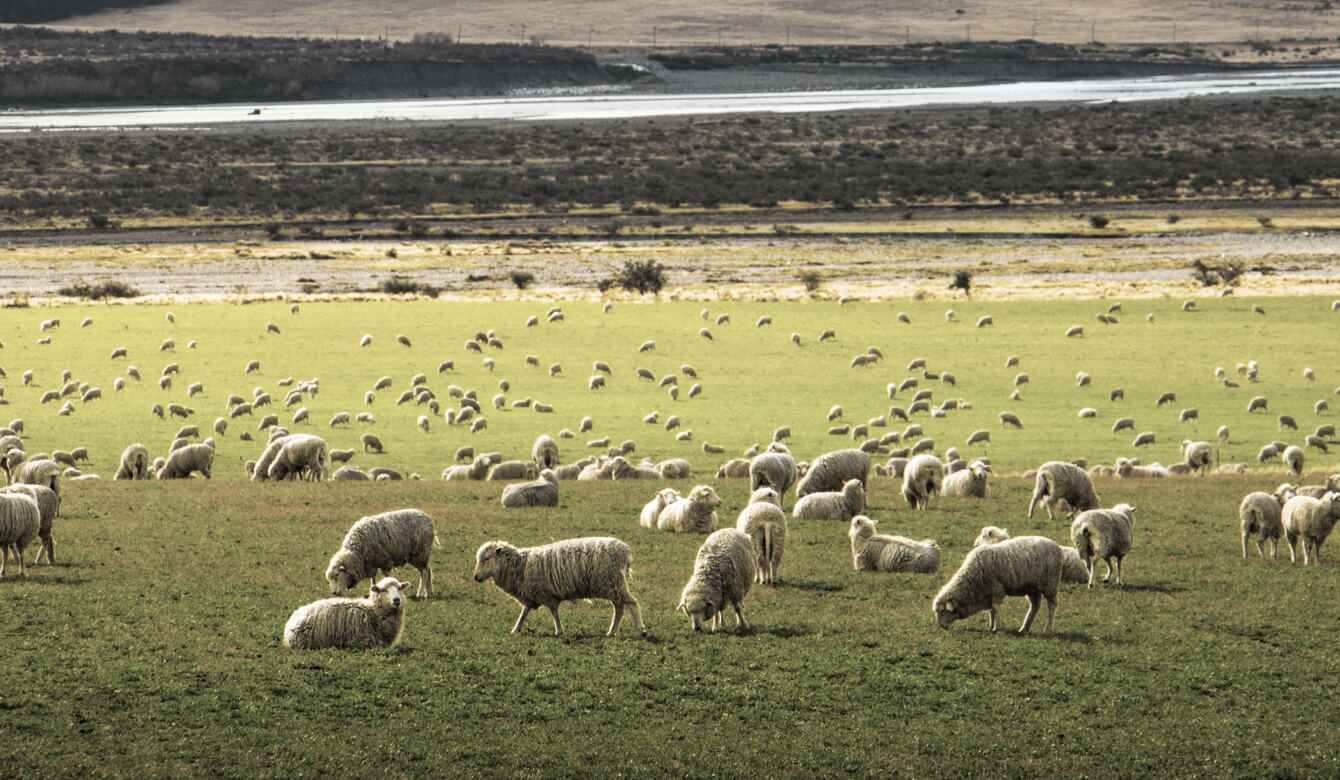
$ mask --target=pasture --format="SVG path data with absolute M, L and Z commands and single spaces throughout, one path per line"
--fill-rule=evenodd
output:
M 8 683 L 0 694 L 0 774 L 23 775 L 666 775 L 1002 774 L 1335 775 L 1328 695 L 1340 681 L 1333 650 L 1336 569 L 1326 546 L 1321 567 L 1240 558 L 1236 505 L 1245 493 L 1284 481 L 1282 466 L 1254 462 L 1259 447 L 1276 438 L 1294 443 L 1334 416 L 1311 411 L 1340 385 L 1340 369 L 1316 346 L 1335 326 L 1329 298 L 1202 298 L 1190 313 L 1176 299 L 808 303 L 727 302 L 703 303 L 596 303 L 416 301 L 303 303 L 295 316 L 280 302 L 0 310 L 5 397 L 31 452 L 87 446 L 100 482 L 66 482 L 54 564 L 1 582 L 0 650 Z M 931 512 L 910 513 L 891 481 L 872 476 L 869 513 L 886 533 L 939 540 L 944 562 L 936 575 L 877 575 L 852 571 L 845 526 L 795 521 L 777 589 L 756 587 L 744 604 L 752 631 L 694 635 L 674 608 L 701 540 L 638 528 L 637 512 L 656 487 L 642 482 L 563 482 L 558 510 L 503 510 L 498 483 L 440 483 L 436 477 L 461 445 L 524 459 L 534 438 L 594 418 L 593 431 L 560 441 L 564 462 L 586 454 L 588 438 L 634 439 L 638 458 L 688 457 L 698 476 L 721 492 L 720 525 L 732 524 L 748 492 L 742 480 L 713 480 L 716 465 L 787 424 L 798 459 L 852 445 L 852 438 L 827 435 L 834 403 L 852 425 L 910 403 L 910 390 L 890 400 L 886 390 L 918 356 L 958 381 L 920 386 L 973 405 L 940 418 L 914 414 L 940 455 L 950 446 L 990 457 L 999 477 L 987 501 L 943 500 Z M 1102 503 L 1136 505 L 1136 541 L 1123 588 L 1063 586 L 1054 636 L 989 635 L 982 615 L 940 631 L 929 606 L 983 524 L 1067 539 L 1064 522 L 1023 518 L 1032 482 L 1014 476 L 1050 458 L 1110 463 L 1119 455 L 1173 463 L 1181 438 L 1213 440 L 1221 423 L 1233 431 L 1218 460 L 1251 463 L 1252 474 L 1142 482 L 1099 479 Z M 181 422 L 151 416 L 151 403 L 184 403 L 204 433 L 232 393 L 272 392 L 281 422 L 289 423 L 278 379 L 321 380 L 305 427 L 337 447 L 355 447 L 362 426 L 327 427 L 336 411 L 364 411 L 363 394 L 382 375 L 394 381 L 370 406 L 385 454 L 356 454 L 353 464 L 422 474 L 423 482 L 250 484 L 241 464 L 261 451 L 255 416 L 236 418 L 221 438 L 212 481 L 112 483 L 119 451 L 135 440 L 162 456 Z M 278 643 L 293 608 L 326 595 L 325 564 L 354 519 L 405 505 L 433 516 L 442 545 L 434 554 L 436 597 L 410 603 L 402 643 L 387 651 L 293 653 Z M 594 534 L 619 536 L 633 546 L 633 583 L 650 635 L 604 639 L 609 604 L 564 605 L 566 637 L 555 639 L 547 613 L 533 614 L 522 637 L 507 635 L 519 608 L 492 585 L 472 582 L 474 549 L 493 537 L 524 545 Z M 477 390 L 489 427 L 476 435 L 436 417 L 427 434 L 414 427 L 425 407 L 394 402 L 418 372 L 449 408 L 448 384 Z M 37 400 L 66 370 L 104 392 L 65 417 Z M 633 372 L 673 373 L 693 365 L 678 402 Z M 1158 435 L 1155 447 L 1132 450 L 1132 432 L 1110 433 L 1119 415 Z M 492 328 L 504 347 L 468 353 L 464 341 Z M 1308 483 L 1318 482 L 1336 459 L 1309 449 Z M 611 363 L 606 390 L 587 390 L 593 360 Z M 652 410 L 682 418 L 679 432 L 641 422 Z M 1007 629 L 1022 621 L 1023 600 L 1008 600 L 1002 616 Z M 556 407 L 550 415 L 509 405 L 526 396 Z M 873 368 L 848 365 L 874 345 L 885 355 Z M 991 430 L 991 445 L 967 449 L 963 440 L 975 429 Z M 503 378 L 510 382 L 505 412 L 488 404 Z M 155 381 L 167 362 L 181 365 L 168 391 Z M 1261 364 L 1256 384 L 1233 370 L 1250 359 Z M 1269 414 L 1245 412 L 1252 395 L 1269 397 Z M 129 362 L 144 378 L 112 391 Z M 1018 402 L 1008 399 L 1017 372 L 1030 373 Z M 1228 389 L 1212 377 L 1220 364 L 1241 387 Z M 1296 417 L 1300 431 L 1278 431 L 1276 414 Z M 1119 325 L 1094 320 L 1120 300 Z M 998 412 L 1019 415 L 1023 429 L 1002 428 Z M 1200 421 L 1179 424 L 1179 410 L 1193 406 Z M 549 306 L 562 305 L 564 321 L 545 323 Z M 1156 397 L 1172 390 L 1178 402 L 1156 408 Z M 726 455 L 703 454 L 703 441 L 725 447 Z

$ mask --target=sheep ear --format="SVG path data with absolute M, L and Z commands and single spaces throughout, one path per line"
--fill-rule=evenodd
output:
M 952 601 L 947 601 L 945 604 L 945 611 L 950 612 L 950 613 L 954 612 L 954 605 Z
M 398 582 L 398 587 L 402 590 L 408 589 L 410 586 L 410 582 Z
M 372 593 L 376 593 L 381 592 L 381 589 L 375 583 L 371 585 L 371 591 Z
M 338 571 L 342 572 L 346 571 L 346 565 L 342 564 L 338 567 Z

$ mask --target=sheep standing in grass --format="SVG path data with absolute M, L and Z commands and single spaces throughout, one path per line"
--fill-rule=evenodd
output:
M 557 507 L 559 503 L 557 476 L 553 470 L 545 469 L 539 475 L 539 479 L 531 482 L 515 483 L 505 486 L 500 501 L 504 507 L 516 508 L 525 507 Z
M 536 440 L 532 449 L 532 460 L 539 469 L 554 469 L 561 463 L 557 442 L 547 434 L 541 434 Z
M 932 499 L 940 495 L 944 479 L 944 465 L 938 458 L 929 454 L 921 454 L 912 458 L 904 468 L 902 494 L 908 505 L 914 509 L 927 509 Z
M 666 506 L 658 516 L 657 528 L 677 533 L 710 533 L 716 528 L 717 522 L 716 508 L 722 504 L 721 499 L 711 487 L 706 485 L 699 485 L 694 488 L 688 496 Z
M 400 509 L 362 518 L 354 523 L 344 538 L 340 549 L 331 558 L 326 574 L 333 595 L 339 596 L 365 578 L 375 578 L 379 570 L 388 575 L 393 568 L 407 563 L 416 567 L 421 575 L 416 597 L 432 596 L 431 551 L 438 543 L 431 518 L 419 509 Z
M 1239 511 L 1243 558 L 1247 559 L 1247 544 L 1251 534 L 1257 534 L 1256 545 L 1260 556 L 1264 558 L 1263 542 L 1270 541 L 1272 559 L 1276 557 L 1278 540 L 1284 535 L 1284 527 L 1282 521 L 1282 504 L 1279 497 L 1265 492 L 1257 491 L 1246 495 L 1240 504 Z
M 188 478 L 192 472 L 199 471 L 205 479 L 210 479 L 215 453 L 213 444 L 188 444 L 170 452 L 166 462 L 156 473 L 159 480 Z
M 855 479 L 860 481 L 863 488 L 867 486 L 867 481 L 871 466 L 871 460 L 868 454 L 858 449 L 846 449 L 823 454 L 814 460 L 804 475 L 796 485 L 796 497 L 800 498 L 810 493 L 839 491 L 848 480 Z
M 986 498 L 988 491 L 988 479 L 991 473 L 989 464 L 981 460 L 974 460 L 965 468 L 946 475 L 943 480 L 941 492 L 943 496 L 962 498 Z
M 682 591 L 678 608 L 690 617 L 694 631 L 700 631 L 704 623 L 709 621 L 714 631 L 724 623 L 724 611 L 727 606 L 733 606 L 737 620 L 737 631 L 749 628 L 740 608 L 756 577 L 756 558 L 753 543 L 749 536 L 735 528 L 725 528 L 712 533 L 698 550 L 692 575 Z
M 1031 606 L 1018 633 L 1029 632 L 1044 597 L 1049 609 L 1046 632 L 1051 631 L 1063 565 L 1063 557 L 1060 546 L 1050 539 L 1038 536 L 1024 536 L 971 549 L 961 566 L 933 600 L 933 611 L 941 628 L 947 629 L 957 620 L 966 618 L 983 610 L 990 610 L 989 630 L 996 631 L 1000 628 L 999 607 L 1006 596 L 1026 596 Z
M 1038 502 L 1042 501 L 1050 520 L 1054 517 L 1054 508 L 1063 500 L 1068 507 L 1067 514 L 1092 509 L 1098 506 L 1098 500 L 1089 476 L 1084 470 L 1073 464 L 1051 460 L 1039 467 L 1036 477 L 1035 486 L 1028 508 L 1027 516 L 1031 518 Z
M 563 634 L 558 612 L 559 605 L 566 600 L 600 598 L 610 600 L 613 606 L 613 617 L 606 636 L 614 636 L 618 629 L 624 609 L 628 607 L 639 634 L 646 635 L 638 603 L 629 590 L 632 552 L 626 543 L 612 537 L 589 537 L 564 540 L 543 546 L 518 548 L 504 541 L 486 542 L 477 552 L 474 579 L 481 583 L 491 578 L 497 587 L 521 604 L 522 610 L 511 632 L 519 633 L 528 614 L 538 606 L 545 606 L 552 614 L 556 636 Z
M 1291 553 L 1291 562 L 1296 562 L 1296 545 L 1301 539 L 1304 564 L 1320 563 L 1319 550 L 1340 518 L 1340 494 L 1328 492 L 1320 499 L 1299 495 L 1289 498 L 1282 508 L 1281 515 L 1285 537 Z
M 1184 439 L 1181 444 L 1181 451 L 1186 462 L 1194 472 L 1204 475 L 1209 472 L 1213 459 L 1213 449 L 1209 442 L 1200 441 L 1196 442 Z
M 780 494 L 771 488 L 763 487 L 753 492 L 749 503 L 741 512 L 737 520 L 736 528 L 751 538 L 756 558 L 756 571 L 755 582 L 775 586 L 777 577 L 784 551 L 787 532 L 786 517 L 780 506 Z
M 55 461 L 44 459 L 34 459 L 19 463 L 12 471 L 13 483 L 44 485 L 59 494 L 61 467 Z
M 1102 581 L 1108 582 L 1113 572 L 1112 558 L 1116 560 L 1116 585 L 1122 585 L 1122 562 L 1133 546 L 1133 508 L 1128 504 L 1120 504 L 1110 509 L 1095 509 L 1082 512 L 1071 525 L 1071 539 L 1085 564 L 1089 574 L 1088 587 L 1093 588 L 1097 560 L 1102 559 L 1108 569 Z
M 0 579 L 5 576 L 11 555 L 18 561 L 21 577 L 27 578 L 24 554 L 26 549 L 39 534 L 41 526 L 41 515 L 38 503 L 32 496 L 21 493 L 0 493 Z
M 1063 546 L 1061 549 L 1063 558 L 1061 582 L 1066 583 L 1086 583 L 1088 579 L 1088 571 L 1076 548 Z M 987 526 L 982 529 L 979 535 L 972 544 L 974 548 L 987 544 L 995 544 L 1010 538 L 1008 531 L 994 526 Z
M 38 536 L 40 547 L 34 562 L 41 564 L 45 558 L 47 564 L 53 564 L 54 542 L 52 535 L 53 522 L 58 516 L 62 498 L 48 487 L 40 485 L 19 484 L 0 488 L 0 493 L 16 493 L 30 496 L 37 502 L 40 514 Z
M 876 521 L 864 515 L 858 515 L 852 518 L 849 533 L 854 569 L 858 571 L 924 573 L 934 573 L 940 565 L 940 553 L 937 542 L 929 538 L 918 542 L 902 537 L 876 533 Z
M 149 458 L 146 448 L 141 444 L 136 443 L 128 446 L 122 453 L 119 467 L 114 476 L 114 480 L 124 480 L 149 479 Z
M 750 491 L 765 487 L 771 487 L 780 494 L 784 494 L 797 482 L 798 472 L 795 461 L 789 453 L 769 451 L 755 456 L 749 463 Z
M 841 491 L 811 493 L 799 498 L 793 509 L 793 516 L 798 519 L 817 520 L 831 520 L 845 523 L 865 509 L 866 503 L 865 491 L 859 479 L 852 479 L 845 482 Z
M 295 649 L 345 648 L 364 649 L 393 646 L 399 639 L 403 628 L 405 601 L 401 591 L 409 586 L 391 577 L 387 577 L 371 586 L 369 595 L 366 599 L 330 598 L 314 602 L 296 609 L 284 627 L 283 646 Z
M 1283 449 L 1281 456 L 1289 472 L 1295 475 L 1301 475 L 1304 467 L 1304 454 L 1303 450 L 1295 445 L 1291 445 Z

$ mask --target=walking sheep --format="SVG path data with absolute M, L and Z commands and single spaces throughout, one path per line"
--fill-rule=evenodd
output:
M 717 517 L 715 509 L 723 503 L 711 486 L 699 485 L 694 488 L 688 496 L 666 506 L 659 515 L 656 526 L 660 529 L 678 533 L 711 533 L 717 526 Z
M 852 518 L 849 533 L 854 569 L 858 571 L 922 573 L 933 573 L 939 569 L 940 553 L 938 545 L 934 540 L 928 539 L 918 542 L 902 537 L 876 533 L 876 521 L 864 515 L 858 515 Z
M 149 458 L 146 448 L 141 444 L 136 443 L 128 446 L 122 453 L 119 467 L 114 476 L 114 480 L 124 480 L 149 479 Z
M 21 577 L 26 579 L 25 550 L 39 534 L 41 527 L 41 515 L 38 503 L 32 496 L 21 493 L 0 493 L 0 579 L 5 576 L 11 554 L 18 562 Z
M 864 489 L 867 485 L 867 481 L 871 466 L 871 460 L 868 454 L 858 449 L 846 449 L 823 454 L 816 458 L 811 464 L 808 470 L 796 485 L 796 497 L 800 498 L 810 493 L 834 491 L 839 491 L 848 480 L 855 479 L 860 481 Z
M 405 602 L 402 592 L 409 584 L 387 577 L 371 585 L 369 596 L 363 599 L 327 598 L 296 609 L 285 626 L 283 640 L 284 647 L 295 649 L 341 648 L 362 649 L 393 646 L 399 639 L 403 629 Z
M 610 600 L 613 606 L 613 617 L 606 636 L 615 636 L 626 606 L 640 635 L 646 635 L 638 603 L 630 592 L 631 550 L 626 543 L 611 537 L 588 537 L 565 540 L 542 546 L 518 548 L 504 541 L 486 542 L 477 552 L 474 579 L 481 583 L 491 578 L 497 587 L 521 604 L 522 611 L 510 633 L 519 633 L 528 614 L 538 606 L 545 606 L 552 614 L 556 636 L 563 633 L 558 611 L 561 601 L 598 598 Z
M 1272 559 L 1276 558 L 1278 540 L 1285 534 L 1282 519 L 1282 505 L 1279 497 L 1265 492 L 1257 491 L 1246 495 L 1240 503 L 1239 510 L 1243 558 L 1247 559 L 1247 541 L 1252 534 L 1257 534 L 1256 544 L 1260 557 L 1264 558 L 1263 542 L 1270 541 Z
M 771 488 L 765 487 L 753 492 L 749 503 L 741 512 L 737 520 L 736 528 L 751 538 L 756 559 L 756 569 L 755 582 L 775 586 L 777 577 L 784 551 L 787 534 L 787 524 L 786 517 L 780 506 L 780 494 Z
M 1069 507 L 1068 514 L 1078 511 L 1084 511 L 1097 507 L 1098 500 L 1089 475 L 1082 469 L 1072 464 L 1058 461 L 1050 461 L 1039 467 L 1036 477 L 1035 487 L 1028 508 L 1027 516 L 1031 518 L 1037 504 L 1041 499 L 1050 519 L 1054 518 L 1053 508 L 1062 500 Z
M 842 491 L 811 493 L 803 496 L 796 503 L 793 509 L 793 516 L 798 519 L 819 520 L 831 520 L 845 523 L 865 509 L 866 503 L 865 491 L 860 480 L 852 479 L 843 484 Z
M 1283 506 L 1281 514 L 1286 542 L 1290 548 L 1291 562 L 1296 562 L 1296 547 L 1301 538 L 1304 565 L 1311 563 L 1320 564 L 1319 550 L 1340 518 L 1340 494 L 1329 492 L 1319 499 L 1301 495 L 1290 498 Z
M 940 495 L 944 478 L 944 467 L 942 462 L 931 454 L 921 454 L 912 458 L 904 468 L 902 494 L 908 505 L 914 509 L 927 509 L 932 499 Z
M 1120 504 L 1110 509 L 1095 509 L 1082 512 L 1072 523 L 1070 533 L 1073 542 L 1089 572 L 1088 587 L 1093 588 L 1097 560 L 1102 559 L 1108 569 L 1102 581 L 1108 582 L 1113 572 L 1112 558 L 1116 559 L 1116 585 L 1122 585 L 1122 561 L 1133 545 L 1133 508 L 1128 504 Z
M 537 481 L 505 485 L 501 498 L 502 506 L 511 508 L 532 507 L 557 507 L 559 503 L 557 480 L 554 470 L 546 469 L 541 472 Z
M 1048 604 L 1048 618 L 1045 631 L 1050 633 L 1059 590 L 1063 558 L 1060 546 L 1050 539 L 1038 536 L 1024 536 L 971 549 L 961 566 L 933 601 L 933 611 L 941 628 L 947 629 L 957 620 L 966 618 L 983 610 L 989 610 L 989 630 L 996 631 L 1000 628 L 999 607 L 1006 596 L 1027 596 L 1030 606 L 1019 632 L 1028 633 L 1044 597 Z
M 438 543 L 431 518 L 424 512 L 411 508 L 391 511 L 372 516 L 366 516 L 355 522 L 345 536 L 340 549 L 331 558 L 326 574 L 333 595 L 340 595 L 364 579 L 375 578 L 379 570 L 388 575 L 393 568 L 407 563 L 416 567 L 421 575 L 416 597 L 432 596 L 431 551 Z
M 704 622 L 710 621 L 713 632 L 724 623 L 724 611 L 729 605 L 735 609 L 737 631 L 749 628 L 740 607 L 751 587 L 756 575 L 756 560 L 753 543 L 749 536 L 735 528 L 725 528 L 712 533 L 699 549 L 695 561 L 693 573 L 683 589 L 678 607 L 691 618 L 693 631 L 701 630 Z

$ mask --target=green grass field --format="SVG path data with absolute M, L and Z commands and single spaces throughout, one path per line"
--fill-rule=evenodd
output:
M 1340 770 L 1332 745 L 1336 568 L 1327 549 L 1319 568 L 1240 557 L 1236 506 L 1245 493 L 1280 483 L 1282 467 L 1254 463 L 1259 446 L 1278 437 L 1294 443 L 1333 416 L 1311 413 L 1340 383 L 1340 372 L 1318 347 L 1335 328 L 1329 299 L 1201 299 L 1193 314 L 1177 300 L 1125 300 L 1119 326 L 1094 321 L 1111 301 L 956 303 L 958 323 L 945 322 L 945 303 L 715 303 L 705 324 L 695 303 L 562 304 L 565 322 L 524 328 L 551 303 L 482 304 L 457 302 L 305 303 L 295 317 L 283 303 L 174 306 L 175 326 L 155 306 L 0 310 L 9 416 L 23 418 L 29 452 L 88 446 L 99 482 L 66 482 L 54 565 L 0 583 L 0 652 L 8 673 L 0 699 L 0 775 L 19 776 L 221 774 L 226 776 L 397 775 L 1006 775 L 1333 776 Z M 525 458 L 535 436 L 595 419 L 594 436 L 636 440 L 639 457 L 689 457 L 700 477 L 722 493 L 721 525 L 731 524 L 747 497 L 743 480 L 711 480 L 716 464 L 789 424 L 798 458 L 852 445 L 849 437 L 826 436 L 828 407 L 842 403 L 847 421 L 864 421 L 912 399 L 885 393 L 914 356 L 957 376 L 957 386 L 934 385 L 935 399 L 965 398 L 974 408 L 921 422 L 941 453 L 980 427 L 993 432 L 988 454 L 1000 474 L 1016 474 L 1050 458 L 1177 460 L 1177 441 L 1234 431 L 1219 459 L 1252 463 L 1252 474 L 1144 482 L 1098 480 L 1102 501 L 1137 506 L 1136 541 L 1123 588 L 1063 586 L 1054 636 L 987 633 L 982 615 L 940 631 L 929 606 L 983 524 L 1067 539 L 1064 522 L 1024 518 L 1031 482 L 1002 475 L 988 501 L 944 500 L 933 512 L 908 512 L 892 482 L 873 477 L 869 511 L 884 532 L 939 540 L 944 561 L 937 575 L 877 575 L 852 571 L 845 526 L 795 521 L 777 589 L 755 589 L 744 605 L 753 631 L 695 635 L 674 608 L 701 539 L 640 529 L 636 515 L 654 488 L 641 482 L 563 483 L 558 510 L 503 510 L 499 484 L 436 481 L 459 445 Z M 250 484 L 241 463 L 259 454 L 255 418 L 232 421 L 210 482 L 111 482 L 121 448 L 136 440 L 160 456 L 181 423 L 150 416 L 152 402 L 189 404 L 202 430 L 224 411 L 225 397 L 288 377 L 321 379 L 308 427 L 337 447 L 354 447 L 362 428 L 328 429 L 331 414 L 363 410 L 362 394 L 383 374 L 395 382 L 372 406 L 385 455 L 357 454 L 353 464 L 422 473 L 423 483 Z M 291 610 L 327 594 L 324 566 L 358 516 L 414 505 L 433 516 L 443 546 L 434 553 L 436 597 L 410 603 L 402 642 L 390 651 L 293 653 L 279 644 Z M 493 537 L 527 545 L 592 534 L 618 535 L 634 548 L 633 584 L 650 636 L 604 639 L 609 604 L 565 605 L 565 638 L 553 638 L 547 613 L 535 613 L 522 636 L 507 635 L 520 608 L 492 585 L 472 582 L 474 549 Z M 427 435 L 413 425 L 425 408 L 393 402 L 419 371 L 448 407 L 447 384 L 478 390 L 490 427 L 475 436 L 437 419 Z M 64 418 L 37 400 L 67 370 L 105 393 Z M 640 365 L 666 375 L 687 362 L 697 368 L 704 394 L 677 402 L 633 373 Z M 511 381 L 508 400 L 527 396 L 556 406 L 553 416 L 487 406 L 501 378 Z M 1153 451 L 1132 451 L 1130 433 L 1110 434 L 1112 419 L 1128 415 L 1159 436 Z M 504 344 L 491 374 L 463 342 L 492 327 Z M 640 421 L 652 410 L 681 416 L 692 443 Z M 120 345 L 145 378 L 113 393 L 127 361 L 107 358 Z M 585 389 L 595 359 L 614 367 L 606 391 Z M 1310 449 L 1307 482 L 1317 483 L 1336 460 Z M 1013 403 L 1011 353 L 1032 378 Z M 874 369 L 847 366 L 871 345 L 886 356 Z M 1024 600 L 1008 600 L 1002 618 L 1010 629 L 1022 620 Z M 182 366 L 169 392 L 154 381 L 166 362 Z M 1250 385 L 1233 367 L 1257 359 L 1261 381 Z M 565 461 L 586 453 L 583 438 L 561 441 Z M 1270 414 L 1246 414 L 1249 396 L 1268 396 Z M 1211 374 L 1220 364 L 1243 386 L 1227 390 Z M 1003 430 L 996 414 L 1015 411 L 1026 427 Z M 1296 416 L 1301 431 L 1277 431 L 1279 413 Z M 1186 407 L 1199 408 L 1200 423 L 1176 422 Z M 728 455 L 703 455 L 703 440 L 727 447 Z M 1095 385 L 1077 389 L 1075 371 L 1091 373 Z M 1154 407 L 1164 391 L 1177 392 L 1177 404 Z M 39 323 L 56 315 L 63 325 L 42 334 Z M 1100 411 L 1093 421 L 1075 417 L 1084 405 Z M 1085 338 L 1062 335 L 1078 322 Z

